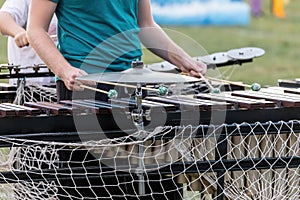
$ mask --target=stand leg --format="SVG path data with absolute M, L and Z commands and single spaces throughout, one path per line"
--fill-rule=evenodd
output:
M 143 144 L 140 144 L 139 147 L 139 172 L 138 174 L 140 183 L 139 181 L 139 194 L 141 195 L 145 194 L 145 190 L 144 177 L 143 172 L 144 166 L 143 155 L 144 149 Z

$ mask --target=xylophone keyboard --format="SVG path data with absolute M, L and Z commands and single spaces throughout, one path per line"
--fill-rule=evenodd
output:
M 195 125 L 209 125 L 213 119 L 215 124 L 229 123 L 241 123 L 245 122 L 249 123 L 274 121 L 278 121 L 282 120 L 286 121 L 300 118 L 300 90 L 296 89 L 279 87 L 271 87 L 265 88 L 258 92 L 248 91 L 243 91 L 223 92 L 220 94 L 214 94 L 202 93 L 193 95 L 157 97 L 158 96 L 149 96 L 144 99 L 142 106 L 144 111 L 149 113 L 148 118 L 144 118 L 145 130 L 151 130 L 158 126 Z M 59 103 L 41 102 L 26 102 L 24 106 L 20 106 L 9 103 L 4 103 L 0 104 L 0 117 L 1 135 L 20 134 L 71 132 L 77 132 L 78 127 L 74 121 L 81 121 L 81 124 L 85 124 L 81 131 L 100 131 L 90 122 L 96 117 L 102 129 L 101 131 L 112 132 L 114 137 L 126 130 L 126 132 L 135 131 L 135 127 L 129 114 L 136 107 L 134 100 L 124 99 L 113 99 L 108 102 L 103 102 L 91 100 L 83 100 L 63 101 Z

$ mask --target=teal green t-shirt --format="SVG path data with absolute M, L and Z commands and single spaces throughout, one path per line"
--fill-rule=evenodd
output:
M 138 0 L 51 0 L 57 4 L 57 8 L 55 12 L 58 19 L 58 24 L 57 31 L 59 43 L 58 48 L 65 58 L 74 66 L 82 69 L 89 73 L 96 73 L 106 71 L 121 71 L 130 68 L 131 62 L 141 58 L 142 54 L 140 42 L 138 37 L 139 29 L 137 21 L 138 13 Z

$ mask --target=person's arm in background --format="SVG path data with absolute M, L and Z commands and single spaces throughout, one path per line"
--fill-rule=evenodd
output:
M 47 32 L 51 19 L 54 14 L 57 4 L 49 0 L 32 0 L 30 6 L 28 22 L 27 29 L 27 35 L 30 43 L 40 57 L 51 70 L 51 71 L 61 79 L 69 90 L 81 90 L 81 88 L 75 85 L 75 81 L 77 76 L 87 75 L 86 71 L 71 66 L 68 62 L 58 50 L 50 37 Z
M 178 67 L 184 72 L 188 73 L 192 76 L 199 77 L 199 73 L 205 74 L 207 69 L 206 65 L 200 61 L 196 61 L 190 56 L 181 48 L 170 39 L 167 35 L 154 21 L 152 15 L 151 9 L 150 0 L 139 0 L 138 9 L 138 20 L 139 26 L 141 30 L 140 33 L 140 37 L 141 41 L 144 45 L 147 48 L 155 54 L 164 59 L 168 61 Z
M 21 48 L 22 47 L 27 46 L 29 43 L 26 34 L 26 30 L 18 24 L 17 23 L 14 18 L 10 13 L 4 11 L 0 11 L 0 31 L 2 35 L 9 36 L 13 37 L 17 46 Z

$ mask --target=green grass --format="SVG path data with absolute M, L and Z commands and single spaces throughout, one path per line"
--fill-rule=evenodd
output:
M 278 19 L 272 16 L 270 12 L 269 5 L 270 1 L 264 1 L 264 15 L 260 18 L 252 18 L 249 26 L 245 27 L 241 27 L 237 26 L 229 27 L 200 26 L 196 27 L 164 27 L 181 33 L 191 38 L 201 45 L 208 53 L 212 53 L 230 50 L 231 49 L 250 46 L 262 47 L 267 53 L 262 57 L 253 60 L 254 62 L 245 64 L 240 67 L 229 66 L 219 70 L 232 70 L 234 74 L 231 74 L 229 79 L 241 81 L 248 83 L 257 82 L 263 85 L 276 85 L 278 79 L 292 79 L 300 77 L 300 69 L 298 66 L 300 62 L 300 44 L 299 35 L 300 25 L 299 27 L 300 15 L 299 11 L 300 5 L 300 1 L 296 0 L 291 0 L 285 9 L 287 15 L 286 19 Z M 0 63 L 6 63 L 6 38 L 1 36 L 0 43 Z M 143 59 L 145 63 L 151 63 L 160 61 L 160 59 L 146 51 Z M 201 52 L 199 54 L 191 49 L 185 49 L 194 56 L 200 56 Z M 185 41 L 177 41 L 183 46 Z M 0 0 L 1 5 L 4 0 Z

